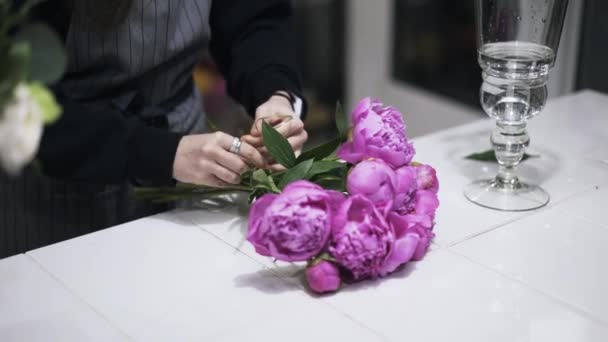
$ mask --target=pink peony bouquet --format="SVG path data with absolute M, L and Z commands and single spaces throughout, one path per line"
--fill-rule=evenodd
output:
M 287 262 L 307 261 L 306 278 L 309 288 L 319 294 L 338 290 L 343 282 L 357 281 L 385 277 L 409 261 L 423 259 L 434 236 L 433 230 L 435 213 L 439 205 L 438 196 L 438 180 L 434 169 L 430 166 L 412 162 L 415 152 L 413 145 L 408 140 L 402 115 L 394 108 L 384 106 L 376 100 L 366 98 L 359 103 L 351 114 L 353 136 L 337 148 L 337 160 L 329 159 L 324 161 L 340 164 L 346 171 L 343 178 L 336 177 L 336 181 L 344 181 L 344 190 L 315 177 L 295 180 L 287 184 L 280 193 L 267 193 L 256 199 L 250 210 L 247 239 L 254 246 L 257 253 Z
M 263 123 L 262 135 L 267 149 L 274 159 L 285 167 L 285 171 L 276 172 L 260 169 L 244 174 L 240 185 L 222 189 L 191 185 L 183 185 L 170 189 L 139 189 L 138 193 L 141 197 L 162 200 L 173 200 L 194 196 L 205 196 L 234 191 L 248 192 L 250 205 L 247 238 L 258 254 L 287 262 L 306 262 L 306 281 L 311 290 L 318 293 L 335 292 L 344 283 L 385 277 L 410 261 L 423 259 L 434 236 L 433 232 L 435 213 L 439 205 L 437 193 L 439 185 L 435 170 L 431 166 L 413 162 L 415 148 L 406 136 L 406 128 L 401 112 L 369 97 L 359 102 L 351 114 L 352 128 L 339 105 L 336 111 L 336 124 L 340 133 L 335 139 L 296 156 L 289 143 L 270 125 Z

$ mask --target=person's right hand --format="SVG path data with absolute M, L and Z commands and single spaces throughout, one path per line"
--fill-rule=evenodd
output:
M 218 187 L 223 187 L 240 182 L 241 175 L 253 166 L 261 168 L 265 167 L 264 159 L 258 150 L 242 140 L 239 155 L 229 151 L 234 137 L 221 132 L 184 136 L 179 142 L 173 166 L 173 176 L 177 181 L 185 183 Z

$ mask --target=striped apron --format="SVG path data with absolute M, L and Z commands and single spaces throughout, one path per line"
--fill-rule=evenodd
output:
M 152 123 L 160 117 L 168 124 L 169 129 L 176 132 L 199 133 L 205 131 L 202 100 L 192 81 L 192 70 L 206 49 L 210 35 L 209 22 L 210 0 L 135 0 L 126 19 L 119 25 L 99 32 L 85 29 L 94 0 L 75 0 L 66 38 L 66 46 L 69 62 L 67 76 L 60 86 L 77 101 L 109 101 L 123 109 L 132 108 L 133 101 L 138 101 L 137 112 L 133 113 Z M 0 175 L 0 258 L 20 253 L 169 209 L 168 205 L 158 205 L 134 199 L 131 184 L 115 185 L 83 185 L 49 178 L 27 168 L 18 178 Z M 135 90 L 122 86 L 132 80 L 143 77 L 147 80 Z M 117 95 L 114 90 L 111 98 L 102 97 L 109 89 L 121 89 Z M 175 101 L 178 92 L 187 93 Z

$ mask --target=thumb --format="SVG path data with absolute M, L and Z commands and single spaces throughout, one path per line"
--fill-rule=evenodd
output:
M 283 118 L 276 116 L 269 116 L 267 117 L 263 117 L 257 118 L 252 126 L 250 133 L 252 136 L 259 137 L 262 135 L 262 126 L 264 121 L 268 124 L 274 127 L 275 126 L 279 124 L 283 121 Z

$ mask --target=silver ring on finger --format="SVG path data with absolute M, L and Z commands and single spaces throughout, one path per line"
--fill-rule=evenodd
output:
M 230 147 L 229 151 L 235 154 L 239 155 L 242 142 L 241 141 L 239 138 L 235 137 L 232 142 Z

